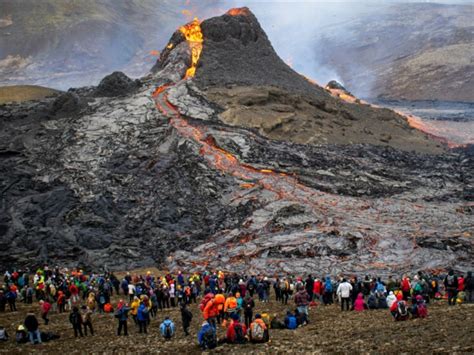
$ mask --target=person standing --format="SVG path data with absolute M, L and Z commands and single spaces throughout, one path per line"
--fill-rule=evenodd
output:
M 43 300 L 40 300 L 39 303 L 40 304 L 41 316 L 44 321 L 44 324 L 47 325 L 49 324 L 48 314 L 51 308 L 51 304 L 47 301 Z
M 344 311 L 344 307 L 346 304 L 346 310 L 349 311 L 350 307 L 350 299 L 351 292 L 353 288 L 351 284 L 344 278 L 337 288 L 337 294 L 340 298 L 341 302 L 341 311 Z
M 128 315 L 130 309 L 127 304 L 125 304 L 122 299 L 117 306 L 117 310 L 115 316 L 118 320 L 118 326 L 117 335 L 120 336 L 123 329 L 124 335 L 124 336 L 128 336 L 128 331 L 127 327 Z
M 446 289 L 448 296 L 448 304 L 451 305 L 455 305 L 456 303 L 456 299 L 458 287 L 458 279 L 455 274 L 453 270 L 450 270 L 448 274 L 444 280 L 444 285 Z
M 187 307 L 186 303 L 183 303 L 181 306 L 181 314 L 183 330 L 185 334 L 185 336 L 188 336 L 189 334 L 189 329 L 191 321 L 192 321 L 193 315 L 189 309 Z
M 139 333 L 147 333 L 147 327 L 148 319 L 149 313 L 148 315 L 148 310 L 144 302 L 142 301 L 139 306 L 137 312 L 137 319 L 139 327 Z
M 78 335 L 83 338 L 82 325 L 82 317 L 77 306 L 74 306 L 72 311 L 70 314 L 69 319 L 71 324 L 72 324 L 74 332 L 74 335 L 77 339 Z
M 296 306 L 297 306 L 298 312 L 303 313 L 305 314 L 308 319 L 309 315 L 308 310 L 309 301 L 309 297 L 307 292 L 303 285 L 300 285 L 296 294 L 294 298 Z
M 81 313 L 82 318 L 82 322 L 84 329 L 84 333 L 86 337 L 88 334 L 88 327 L 92 336 L 93 334 L 94 336 L 94 331 L 92 325 L 92 310 L 87 307 L 88 306 L 83 305 L 81 308 L 82 314 Z
M 464 281 L 464 285 L 466 296 L 466 302 L 469 303 L 473 303 L 474 301 L 474 279 L 471 271 L 469 271 Z
M 250 295 L 250 293 L 247 293 L 246 298 L 245 296 L 243 304 L 244 314 L 245 324 L 247 328 L 249 327 L 252 321 L 253 315 L 253 310 L 255 306 L 255 302 L 254 301 Z

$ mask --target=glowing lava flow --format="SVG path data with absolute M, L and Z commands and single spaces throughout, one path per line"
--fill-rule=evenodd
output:
M 191 49 L 191 66 L 187 69 L 185 78 L 193 77 L 195 75 L 197 64 L 199 60 L 202 50 L 203 36 L 201 31 L 200 22 L 196 17 L 193 21 L 183 26 L 179 29 L 184 36 L 186 40 L 189 44 Z

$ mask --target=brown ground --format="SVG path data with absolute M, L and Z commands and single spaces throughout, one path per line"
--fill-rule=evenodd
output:
M 262 135 L 272 139 L 287 141 L 304 144 L 352 144 L 363 143 L 388 146 L 403 150 L 435 154 L 440 153 L 444 151 L 440 143 L 420 131 L 410 127 L 405 118 L 388 109 L 374 108 L 366 104 L 353 104 L 334 99 L 323 102 L 318 102 L 311 98 L 274 87 L 263 86 L 237 87 L 227 88 L 222 87 L 208 89 L 206 93 L 209 99 L 225 109 L 219 116 L 222 121 L 230 125 L 257 129 Z
M 6 86 L 0 87 L 0 104 L 11 102 L 18 102 L 41 99 L 59 92 L 56 90 L 39 86 L 29 85 L 16 85 L 14 86 Z
M 474 351 L 474 339 L 473 335 L 474 323 L 474 305 L 463 305 L 449 308 L 444 300 L 429 306 L 429 318 L 395 323 L 387 310 L 367 311 L 362 313 L 348 312 L 341 313 L 336 305 L 325 307 L 321 305 L 310 310 L 311 324 L 293 331 L 285 330 L 270 330 L 271 342 L 267 344 L 225 345 L 219 346 L 215 351 L 221 353 L 261 353 L 308 352 L 318 353 L 337 352 L 360 352 L 399 353 L 405 351 L 411 353 L 423 353 L 470 352 Z M 0 345 L 0 351 L 5 353 L 38 351 L 48 353 L 90 353 L 99 351 L 116 352 L 150 352 L 199 353 L 196 336 L 202 320 L 196 305 L 191 305 L 194 316 L 191 327 L 191 337 L 184 338 L 178 309 L 159 312 L 158 318 L 151 321 L 148 335 L 140 335 L 130 319 L 128 337 L 117 337 L 115 334 L 117 322 L 113 315 L 93 315 L 93 322 L 96 336 L 75 339 L 68 318 L 68 314 L 51 314 L 49 326 L 41 325 L 41 330 L 57 332 L 61 335 L 60 339 L 40 345 L 16 345 L 13 340 Z M 27 311 L 33 309 L 39 318 L 38 305 L 28 306 L 20 303 L 16 313 L 7 312 L 0 315 L 0 324 L 7 327 L 10 336 L 14 337 L 14 328 L 23 321 Z M 165 343 L 160 337 L 158 328 L 165 315 L 169 315 L 177 324 L 177 335 L 172 341 Z M 284 314 L 287 308 L 273 301 L 265 305 L 256 301 L 256 311 Z M 225 332 L 220 328 L 219 337 Z

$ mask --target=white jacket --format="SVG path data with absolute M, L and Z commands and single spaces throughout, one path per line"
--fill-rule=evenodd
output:
M 390 293 L 387 297 L 387 299 L 386 297 L 388 307 L 390 308 L 392 305 L 397 299 L 393 292 L 394 291 L 390 291 Z
M 346 298 L 350 297 L 350 292 L 352 289 L 352 285 L 348 282 L 347 281 L 340 284 L 339 285 L 337 289 L 337 294 L 342 298 Z

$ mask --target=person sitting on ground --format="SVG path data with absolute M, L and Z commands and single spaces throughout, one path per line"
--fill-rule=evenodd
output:
M 240 320 L 238 314 L 234 313 L 233 313 L 231 317 L 232 321 L 230 325 L 228 326 L 226 334 L 226 340 L 228 343 L 235 344 L 242 344 L 246 342 L 247 340 L 245 336 L 247 332 L 247 329 L 245 325 L 240 323 Z
M 0 326 L 0 341 L 7 341 L 9 338 L 7 331 L 3 326 Z
M 293 314 L 289 311 L 287 311 L 287 314 L 284 321 L 286 328 L 287 329 L 293 330 L 297 328 L 297 320 L 294 314 Z
M 424 302 L 423 296 L 419 295 L 417 295 L 415 299 L 415 301 L 412 307 L 411 312 L 413 318 L 426 318 L 428 315 L 428 313 L 425 301 Z
M 41 335 L 39 329 L 39 324 L 37 319 L 34 314 L 30 312 L 31 313 L 28 313 L 24 321 L 24 325 L 28 333 L 31 344 L 42 343 L 41 339 Z
M 374 292 L 371 291 L 369 296 L 367 300 L 367 303 L 368 309 L 372 310 L 377 309 L 377 300 Z
M 375 296 L 377 301 L 377 308 L 380 309 L 387 309 L 388 307 L 386 293 L 379 290 L 375 292 Z
M 403 294 L 399 293 L 398 295 L 397 293 L 397 301 L 393 303 L 390 309 L 391 314 L 393 315 L 395 321 L 403 321 L 408 319 L 409 317 L 408 307 L 406 303 L 403 298 Z
M 392 308 L 391 307 L 394 302 L 396 302 L 397 299 L 393 291 L 390 291 L 390 292 L 386 299 L 387 304 L 388 308 Z
M 24 325 L 19 325 L 16 332 L 15 337 L 16 343 L 19 344 L 24 344 L 28 342 L 28 334 Z
M 181 306 L 181 314 L 183 330 L 185 334 L 185 336 L 188 336 L 189 334 L 189 330 L 190 324 L 192 320 L 193 316 L 192 312 L 188 309 L 187 308 L 186 303 L 183 303 Z
M 198 339 L 199 345 L 203 351 L 205 350 L 209 350 L 213 349 L 217 347 L 217 338 L 216 331 L 215 327 L 209 324 L 209 322 L 205 321 L 204 321 L 200 330 L 198 334 Z
M 252 343 L 261 343 L 268 342 L 269 340 L 269 333 L 267 325 L 265 323 L 262 318 L 260 314 L 256 314 L 255 316 L 255 320 L 250 324 L 249 332 L 250 340 Z
M 361 292 L 358 294 L 353 306 L 353 310 L 358 311 L 358 312 L 366 310 L 368 308 L 364 300 L 363 294 Z
M 301 327 L 307 325 L 309 322 L 307 315 L 303 312 L 300 312 L 298 308 L 296 308 L 294 314 L 297 320 L 297 327 Z
M 160 332 L 164 339 L 166 340 L 170 340 L 173 336 L 175 332 L 175 326 L 173 322 L 168 318 L 170 317 L 165 317 L 165 320 L 161 323 L 160 328 Z
M 274 314 L 272 318 L 270 323 L 270 327 L 273 329 L 286 329 L 285 323 L 277 318 L 277 314 Z

